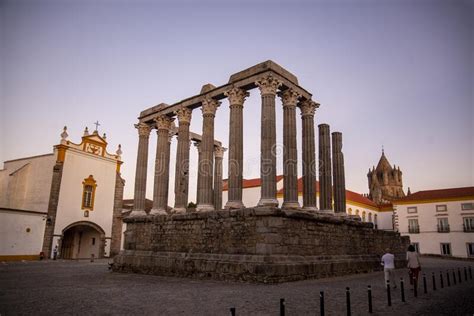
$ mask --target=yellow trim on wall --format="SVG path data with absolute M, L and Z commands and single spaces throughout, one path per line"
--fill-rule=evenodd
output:
M 116 170 L 117 173 L 120 173 L 121 165 L 124 163 L 121 161 L 117 161 Z
M 467 196 L 463 197 L 452 198 L 438 199 L 428 199 L 420 200 L 400 201 L 394 201 L 393 204 L 396 205 L 400 205 L 419 204 L 424 204 L 431 203 L 444 202 L 463 201 L 470 200 L 474 200 L 474 196 Z
M 0 255 L 0 261 L 12 261 L 31 260 L 39 260 L 41 256 L 37 255 Z
M 65 157 L 66 151 L 68 147 L 64 145 L 57 145 L 56 147 L 58 152 L 57 157 L 57 162 L 63 162 L 65 161 Z

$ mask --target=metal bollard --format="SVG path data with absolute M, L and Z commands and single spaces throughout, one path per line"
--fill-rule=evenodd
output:
M 325 313 L 324 308 L 324 291 L 320 291 L 320 315 L 323 316 L 324 316 Z
M 285 301 L 282 297 L 280 300 L 280 316 L 285 316 Z
M 461 271 L 459 267 L 458 269 L 458 282 L 461 283 L 462 283 Z
M 418 285 L 417 279 L 415 278 L 413 278 L 413 283 L 414 295 L 415 299 L 418 295 L 417 289 Z
M 404 283 L 403 278 L 400 278 L 400 284 L 401 294 L 401 298 L 402 302 L 405 302 L 406 301 L 405 298 Z
M 457 282 L 456 281 L 456 276 L 454 268 L 452 271 L 453 283 L 455 286 Z
M 387 300 L 388 306 L 391 306 L 391 297 L 390 286 L 390 282 L 388 279 L 386 283 L 387 285 L 386 284 L 387 296 Z
M 440 287 L 443 288 L 444 288 L 444 286 L 443 275 L 441 271 L 440 274 Z
M 427 285 L 426 276 L 424 272 L 423 275 L 423 282 L 424 294 L 427 294 Z
M 347 312 L 347 316 L 350 316 L 351 314 L 351 310 L 350 293 L 350 288 L 348 287 L 346 287 L 346 302 Z
M 236 314 L 236 308 L 234 307 L 232 307 L 230 308 L 231 316 L 235 316 Z
M 469 275 L 471 281 L 472 279 L 472 270 L 470 265 L 469 267 Z
M 446 272 L 447 282 L 447 286 L 450 287 L 450 280 L 449 271 Z
M 433 291 L 436 291 L 437 289 L 436 285 L 435 272 L 433 272 L 432 275 L 432 281 Z
M 467 269 L 468 268 L 464 267 L 464 277 L 466 282 L 468 279 L 467 273 Z
M 368 287 L 368 303 L 369 313 L 372 313 L 373 312 L 372 301 L 372 290 L 370 284 Z
M 90 262 L 94 262 L 94 259 L 95 255 L 93 254 L 91 254 L 91 257 Z

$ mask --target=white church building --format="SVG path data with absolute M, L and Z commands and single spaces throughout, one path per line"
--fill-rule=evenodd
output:
M 51 258 L 56 247 L 59 257 L 64 259 L 101 258 L 116 254 L 120 251 L 122 228 L 121 216 L 124 181 L 120 176 L 121 158 L 120 144 L 115 154 L 108 153 L 106 135 L 100 136 L 96 129 L 91 135 L 86 128 L 80 144 L 70 141 L 65 127 L 59 144 L 55 145 L 53 153 L 31 157 L 17 159 L 4 162 L 4 168 L 0 170 L 0 260 L 33 260 L 42 256 Z

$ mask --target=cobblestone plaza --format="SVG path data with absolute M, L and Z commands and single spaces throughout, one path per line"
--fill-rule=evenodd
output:
M 112 273 L 108 271 L 108 262 L 103 260 L 92 263 L 88 261 L 53 261 L 0 263 L 0 315 L 34 314 L 39 315 L 77 314 L 81 315 L 230 315 L 230 307 L 236 307 L 236 315 L 279 315 L 279 300 L 284 297 L 286 304 L 286 315 L 319 315 L 319 291 L 325 291 L 325 307 L 326 315 L 346 315 L 346 301 L 345 288 L 350 286 L 352 315 L 368 315 L 367 286 L 371 284 L 373 291 L 373 315 L 472 315 L 474 311 L 474 281 L 470 279 L 466 282 L 462 273 L 462 281 L 448 287 L 444 278 L 444 288 L 440 288 L 438 273 L 445 270 L 474 266 L 471 261 L 447 260 L 423 257 L 422 262 L 423 271 L 428 277 L 428 293 L 424 295 L 421 283 L 417 299 L 413 297 L 413 292 L 405 285 L 406 304 L 401 302 L 400 285 L 392 293 L 392 306 L 388 308 L 386 294 L 383 288 L 383 272 L 377 272 L 333 278 L 310 280 L 271 285 L 189 279 L 133 274 Z M 433 292 L 431 280 L 432 272 L 437 272 L 437 290 Z M 407 278 L 406 268 L 396 270 L 397 281 L 401 277 Z

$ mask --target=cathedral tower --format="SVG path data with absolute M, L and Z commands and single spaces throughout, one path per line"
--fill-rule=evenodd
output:
M 393 166 L 392 168 L 382 149 L 382 155 L 376 168 L 369 169 L 367 176 L 368 178 L 369 194 L 369 198 L 378 204 L 385 203 L 405 196 L 403 189 L 402 178 L 402 173 L 399 167 Z

